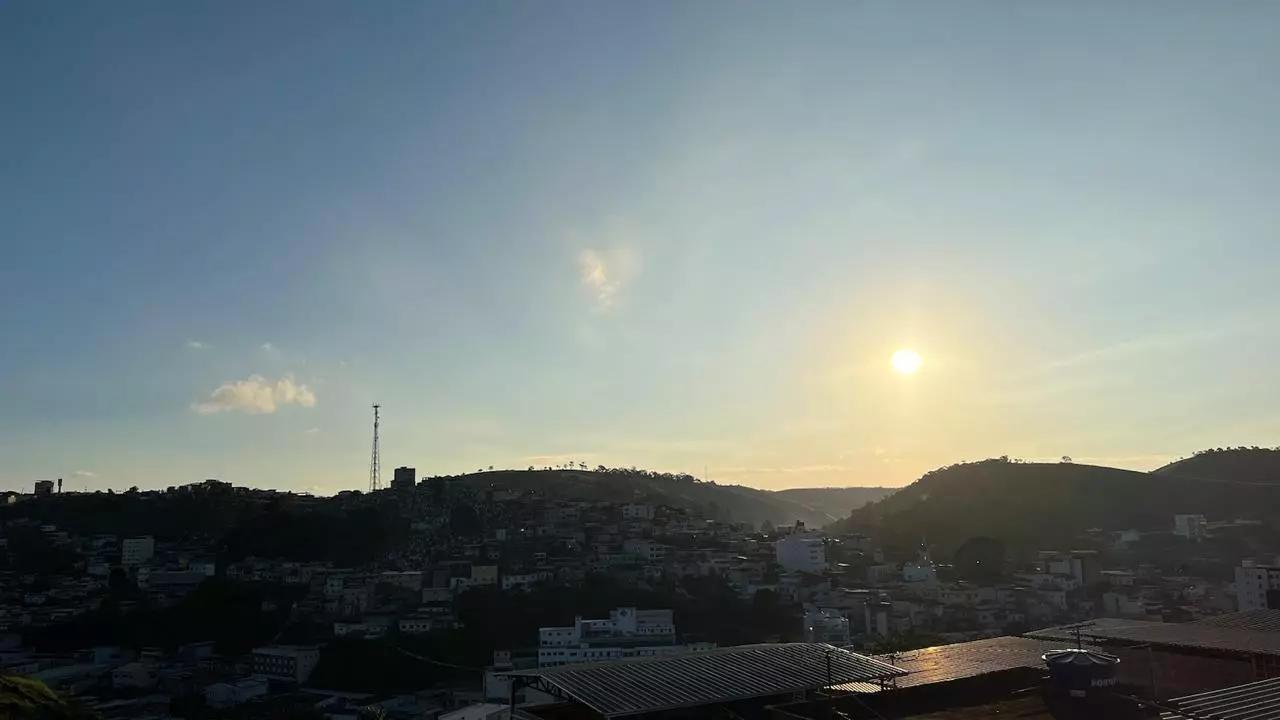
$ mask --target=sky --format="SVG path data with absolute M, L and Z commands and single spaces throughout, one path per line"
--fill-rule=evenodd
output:
M 0 3 L 0 489 L 29 490 L 36 479 L 65 477 L 68 489 L 159 487 L 217 478 L 245 485 L 327 493 L 368 486 L 373 402 L 382 403 L 382 466 L 412 465 L 423 475 L 576 462 L 680 471 L 763 488 L 906 484 L 938 465 L 1002 455 L 1150 469 L 1208 446 L 1276 445 L 1280 436 L 1280 139 L 1280 4 L 1155 0 L 1070 2 L 688 2 L 388 0 L 41 2 Z M 895 374 L 888 358 L 903 347 L 924 358 L 918 373 Z

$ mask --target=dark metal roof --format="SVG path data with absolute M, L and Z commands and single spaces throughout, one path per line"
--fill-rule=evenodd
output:
M 1165 712 L 1161 716 L 1161 720 L 1269 720 L 1280 717 L 1280 677 L 1169 700 L 1169 705 L 1186 713 Z
M 1214 616 L 1195 621 L 1191 624 L 1228 628 L 1237 628 L 1250 630 L 1256 632 L 1280 632 L 1280 610 L 1268 609 L 1255 609 Z
M 816 643 L 789 643 L 738 646 L 662 658 L 639 658 L 599 663 L 574 664 L 557 667 L 502 673 L 507 676 L 522 677 L 536 686 L 581 703 L 609 718 L 690 707 L 817 689 L 832 685 L 902 676 L 906 672 L 884 662 L 824 644 Z
M 1047 652 L 1062 649 L 1074 643 L 1007 636 L 926 648 L 900 653 L 873 656 L 878 659 L 907 671 L 908 675 L 895 679 L 890 688 L 900 688 L 947 682 L 1020 668 L 1034 668 L 1048 671 L 1041 656 Z M 852 692 L 877 692 L 883 689 L 879 684 L 866 682 L 841 685 L 834 689 Z
M 1200 623 L 1170 623 L 1104 618 L 1092 621 L 1080 630 L 1081 637 L 1094 643 L 1105 641 L 1252 654 L 1280 655 L 1280 632 L 1259 632 L 1240 627 L 1226 627 Z M 1025 634 L 1031 638 L 1070 641 L 1075 637 L 1074 625 L 1047 628 Z

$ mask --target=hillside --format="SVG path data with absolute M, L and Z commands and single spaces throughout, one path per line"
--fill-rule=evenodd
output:
M 1044 545 L 1067 542 L 1088 528 L 1125 529 L 1169 529 L 1174 513 L 1201 513 L 1212 519 L 1266 519 L 1280 510 L 1280 485 L 1237 481 L 1229 474 L 1216 478 L 1187 477 L 1167 471 L 1144 473 L 1089 465 L 1024 463 L 995 459 L 940 468 L 885 499 L 855 511 L 832 529 L 865 532 L 906 548 L 924 538 L 948 552 L 970 537 L 981 535 L 993 536 L 1011 545 Z M 1228 468 L 1238 461 L 1223 456 L 1216 459 L 1214 467 Z
M 621 502 L 643 502 L 669 505 L 704 512 L 707 516 L 759 524 L 767 520 L 775 524 L 790 523 L 800 520 L 811 526 L 824 526 L 846 515 L 851 509 L 893 491 L 881 488 L 815 489 L 793 490 L 773 492 L 740 486 L 701 482 L 691 476 L 649 472 L 631 469 L 600 469 L 594 470 L 569 470 L 491 471 L 460 476 L 450 480 L 479 489 L 497 487 L 538 492 L 552 498 Z
M 832 488 L 802 488 L 774 491 L 773 494 L 804 506 L 840 517 L 844 517 L 854 510 L 872 502 L 878 501 L 897 491 L 899 488 L 875 487 L 834 487 Z
M 1155 470 L 1156 474 L 1206 479 L 1232 483 L 1271 483 L 1280 482 L 1280 450 L 1254 447 L 1250 448 L 1241 448 L 1207 450 L 1196 453 L 1191 457 L 1170 464 Z

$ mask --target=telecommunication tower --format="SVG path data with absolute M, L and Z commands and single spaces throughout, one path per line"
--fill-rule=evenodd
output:
M 369 491 L 373 492 L 381 489 L 380 474 L 379 422 L 379 414 L 380 404 L 373 404 L 372 407 L 374 416 L 373 429 L 372 452 L 370 470 Z

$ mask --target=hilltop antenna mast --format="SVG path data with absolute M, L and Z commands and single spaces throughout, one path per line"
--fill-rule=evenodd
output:
M 381 489 L 380 474 L 379 419 L 379 414 L 380 404 L 372 404 L 374 418 L 373 427 L 372 453 L 371 458 L 369 488 L 370 492 L 374 492 Z

